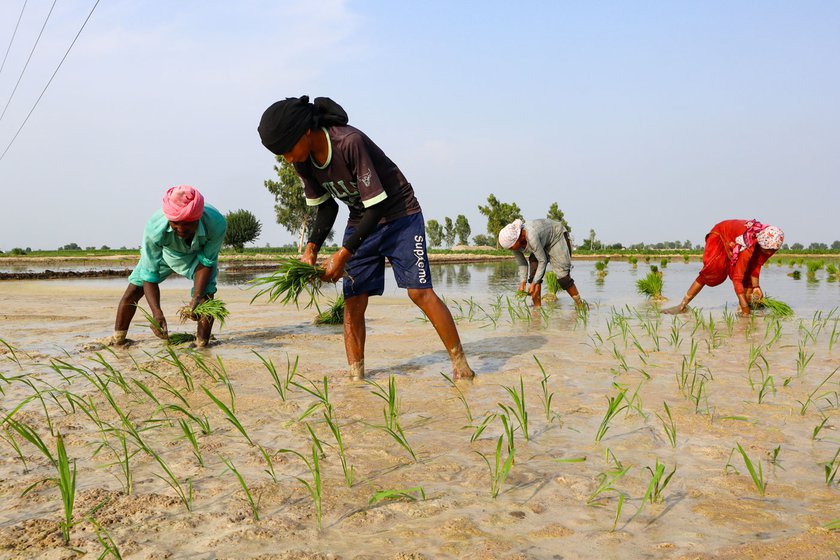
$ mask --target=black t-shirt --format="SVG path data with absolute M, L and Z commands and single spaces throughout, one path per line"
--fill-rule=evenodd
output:
M 332 197 L 343 201 L 350 209 L 348 226 L 357 226 L 366 208 L 373 205 L 384 205 L 384 216 L 382 222 L 392 221 L 398 218 L 417 213 L 421 211 L 412 187 L 397 166 L 362 132 L 352 126 L 333 126 L 326 129 L 329 145 L 328 159 L 323 167 L 318 167 L 311 159 L 304 163 L 295 163 L 294 167 L 302 180 L 308 205 L 315 206 Z

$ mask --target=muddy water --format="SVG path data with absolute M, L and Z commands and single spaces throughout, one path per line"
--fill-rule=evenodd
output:
M 87 416 L 47 401 L 55 431 L 61 431 L 78 468 L 77 517 L 107 498 L 95 516 L 127 558 L 481 558 L 835 558 L 840 536 L 819 527 L 840 517 L 840 489 L 825 481 L 824 466 L 838 450 L 840 371 L 807 399 L 838 366 L 837 318 L 827 297 L 837 285 L 819 281 L 813 309 L 806 282 L 796 284 L 780 269 L 776 291 L 772 266 L 762 276 L 765 288 L 803 312 L 801 317 L 776 323 L 766 318 L 726 321 L 722 309 L 730 294 L 723 287 L 702 293 L 710 301 L 702 316 L 661 317 L 627 288 L 634 273 L 612 264 L 604 284 L 597 284 L 581 262 L 574 273 L 582 292 L 594 305 L 585 324 L 565 299 L 538 312 L 497 298 L 513 279 L 513 267 L 441 268 L 434 282 L 447 297 L 478 379 L 458 384 L 470 411 L 439 372 L 448 372 L 448 360 L 432 328 L 392 285 L 369 306 L 366 362 L 370 379 L 385 387 L 394 374 L 400 403 L 399 423 L 417 460 L 382 429 L 384 403 L 367 383 L 346 380 L 340 327 L 314 327 L 312 310 L 249 302 L 252 294 L 226 282 L 219 293 L 233 313 L 213 346 L 198 353 L 216 377 L 220 358 L 230 384 L 210 378 L 183 349 L 180 353 L 194 385 L 193 390 L 157 340 L 135 323 L 129 335 L 136 344 L 112 354 L 94 342 L 109 333 L 123 281 L 9 282 L 0 286 L 0 336 L 17 349 L 18 365 L 6 349 L 0 370 L 6 377 L 27 374 L 42 391 L 52 386 L 91 396 L 104 422 L 122 425 L 103 397 L 79 374 L 67 385 L 44 364 L 57 357 L 87 372 L 104 373 L 97 351 L 127 379 L 143 382 L 163 405 L 185 406 L 167 387 L 181 391 L 194 416 L 209 418 L 212 433 L 197 436 L 203 468 L 176 422 L 185 416 L 170 408 L 166 413 L 131 381 L 124 392 L 114 380 L 109 384 L 116 401 L 144 430 L 142 439 L 162 457 L 184 487 L 192 480 L 191 513 L 162 478 L 161 466 L 142 451 L 130 460 L 134 481 L 131 495 L 107 446 L 94 456 L 103 439 L 116 448 L 113 432 L 101 432 Z M 18 435 L 26 468 L 7 442 L 0 441 L 0 558 L 70 558 L 57 533 L 62 504 L 55 488 L 43 485 L 21 498 L 22 490 L 53 472 L 48 462 Z M 293 385 L 283 401 L 254 350 L 273 361 L 281 377 L 297 356 L 299 383 L 313 390 L 329 379 L 329 396 L 354 473 L 353 487 L 346 487 L 335 440 L 323 422 L 323 409 L 299 420 L 316 398 Z M 513 417 L 515 461 L 496 498 L 491 497 L 491 476 L 481 452 L 493 466 L 502 423 L 497 416 L 472 443 L 473 426 L 515 404 L 505 387 L 517 392 L 523 380 L 528 431 Z M 202 385 L 230 406 L 251 439 L 271 453 L 287 447 L 311 460 L 311 439 L 305 421 L 324 442 L 321 460 L 323 528 L 318 530 L 313 500 L 297 477 L 313 481 L 302 459 L 286 452 L 274 456 L 275 483 L 260 449 L 251 445 L 201 389 Z M 71 531 L 71 545 L 97 557 L 102 550 L 91 524 L 83 521 Z M 673 475 L 657 503 L 641 503 L 657 460 Z M 54 448 L 40 403 L 31 401 L 14 417 L 32 426 Z M 1 382 L 3 417 L 32 391 L 27 385 Z M 696 265 L 670 284 L 683 265 L 672 263 L 666 272 L 666 286 L 677 298 L 696 272 Z M 164 310 L 177 308 L 189 285 L 176 280 L 162 284 Z M 624 391 L 626 399 L 599 442 L 595 440 L 609 401 Z M 762 497 L 736 448 L 740 444 L 768 482 Z M 238 480 L 222 461 L 231 460 L 259 503 L 257 522 Z M 417 499 L 369 501 L 377 490 L 400 490 Z M 662 402 L 667 402 L 677 430 L 673 448 L 659 417 L 668 419 Z M 545 386 L 552 397 L 548 421 L 543 402 L 542 377 L 535 355 L 549 376 Z M 598 495 L 599 480 L 627 471 Z M 753 348 L 762 350 L 750 368 Z

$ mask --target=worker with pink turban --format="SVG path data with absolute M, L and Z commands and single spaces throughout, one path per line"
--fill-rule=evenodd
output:
M 118 306 L 113 343 L 119 345 L 125 344 L 128 329 L 135 312 L 137 303 L 145 296 L 154 320 L 151 328 L 155 335 L 164 340 L 168 338 L 167 322 L 160 305 L 160 295 L 159 284 L 174 272 L 193 281 L 190 306 L 191 310 L 204 301 L 212 299 L 216 291 L 216 278 L 218 271 L 218 256 L 223 243 L 227 224 L 225 218 L 218 210 L 204 202 L 204 198 L 198 190 L 188 185 L 180 185 L 169 188 L 163 197 L 162 206 L 146 223 L 139 262 L 129 277 L 129 284 Z M 196 346 L 206 346 L 209 340 L 213 322 L 211 318 L 203 318 L 197 321 Z
M 759 284 L 759 279 L 762 266 L 783 245 L 784 233 L 780 228 L 753 220 L 739 220 L 726 220 L 716 224 L 706 236 L 706 243 L 703 258 L 703 267 L 679 305 L 663 310 L 664 313 L 674 314 L 685 312 L 690 301 L 706 286 L 717 286 L 730 277 L 739 301 L 740 315 L 750 315 L 750 303 L 758 303 L 764 296 Z

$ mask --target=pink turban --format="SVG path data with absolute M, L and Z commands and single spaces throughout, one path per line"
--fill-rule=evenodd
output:
M 519 238 L 523 225 L 522 220 L 517 219 L 500 230 L 498 236 L 498 240 L 501 247 L 505 249 L 510 249 L 516 242 Z
M 767 226 L 756 234 L 756 240 L 760 247 L 766 250 L 776 250 L 780 248 L 784 238 L 784 234 L 782 230 L 775 226 Z
M 169 221 L 178 222 L 190 222 L 199 220 L 203 214 L 204 208 L 204 198 L 198 190 L 191 186 L 185 185 L 180 185 L 169 188 L 163 198 L 163 210 L 164 214 Z

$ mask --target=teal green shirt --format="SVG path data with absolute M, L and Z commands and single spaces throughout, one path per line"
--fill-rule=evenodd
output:
M 162 210 L 155 212 L 145 225 L 140 261 L 131 275 L 133 279 L 151 283 L 159 283 L 173 272 L 193 280 L 195 271 L 199 263 L 209 268 L 217 268 L 218 255 L 222 246 L 227 225 L 224 216 L 212 206 L 205 204 L 204 211 L 200 219 L 197 230 L 190 243 L 178 237 L 171 227 Z

